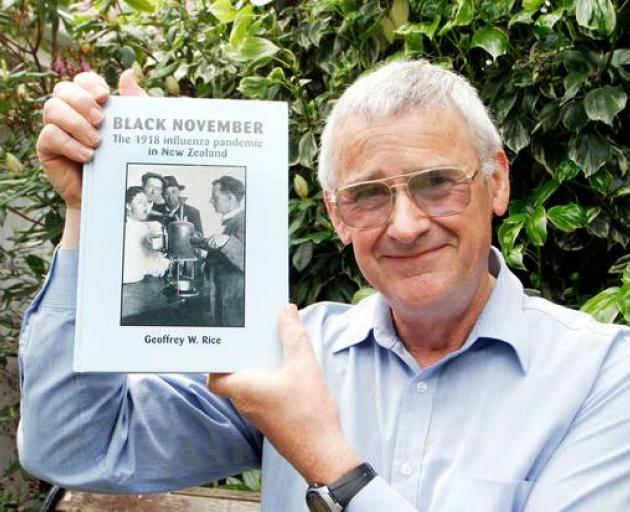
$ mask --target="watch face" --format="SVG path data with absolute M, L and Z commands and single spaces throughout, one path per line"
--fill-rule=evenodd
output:
M 327 493 L 325 497 L 321 494 L 321 491 L 311 489 L 306 492 L 306 504 L 311 512 L 332 512 L 341 509 L 333 503 L 329 503 L 329 501 L 332 501 Z M 324 492 L 328 493 L 328 488 Z M 331 504 L 333 505 L 331 508 Z

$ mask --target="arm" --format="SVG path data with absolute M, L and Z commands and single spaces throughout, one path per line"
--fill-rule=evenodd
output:
M 54 261 L 50 279 L 25 316 L 20 348 L 22 407 L 18 441 L 21 463 L 28 471 L 45 480 L 68 487 L 114 493 L 156 492 L 205 482 L 241 472 L 259 465 L 262 438 L 234 409 L 228 400 L 216 397 L 206 390 L 204 375 L 166 375 L 76 374 L 71 371 L 74 333 L 77 251 L 59 251 Z
M 229 396 L 240 413 L 255 425 L 282 456 L 286 458 L 308 483 L 330 484 L 363 462 L 342 432 L 337 404 L 324 379 L 315 357 L 308 334 L 300 322 L 295 306 L 288 306 L 280 313 L 278 327 L 283 346 L 283 359 L 281 368 L 269 370 L 248 370 L 230 374 L 211 374 L 208 383 L 211 390 L 218 395 Z M 390 510 L 400 512 L 411 512 L 417 510 L 378 475 L 355 496 L 345 510 L 349 512 L 372 512 L 376 510 Z
M 630 332 L 626 329 L 620 332 L 602 367 L 599 377 L 563 439 L 537 478 L 526 503 L 525 512 L 556 511 L 586 512 L 596 510 L 630 510 Z
M 220 252 L 235 266 L 240 270 L 244 272 L 245 255 L 243 242 L 238 238 L 234 236 L 229 236 L 229 237 L 225 244 L 220 248 Z
M 234 410 L 229 402 L 211 395 L 205 389 L 203 376 L 99 374 L 74 374 L 72 370 L 76 290 L 77 250 L 60 250 L 56 256 L 46 285 L 25 314 L 20 344 L 21 387 L 22 395 L 18 446 L 23 467 L 42 478 L 68 487 L 90 489 L 106 492 L 149 492 L 188 485 L 235 473 L 259 464 L 261 437 Z M 56 86 L 53 98 L 47 101 L 44 110 L 45 125 L 38 140 L 38 154 L 48 178 L 66 202 L 66 220 L 61 247 L 78 247 L 81 198 L 81 164 L 91 159 L 99 138 L 97 128 L 103 117 L 101 106 L 106 102 L 109 92 L 104 79 L 92 73 L 84 73 L 76 76 L 73 83 L 63 82 Z M 144 95 L 129 71 L 120 76 L 120 89 L 123 94 Z

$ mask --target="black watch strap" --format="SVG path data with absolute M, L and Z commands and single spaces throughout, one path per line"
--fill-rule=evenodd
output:
M 344 475 L 334 482 L 327 486 L 331 494 L 340 505 L 345 508 L 356 494 L 364 488 L 376 475 L 375 470 L 367 463 L 363 463 Z

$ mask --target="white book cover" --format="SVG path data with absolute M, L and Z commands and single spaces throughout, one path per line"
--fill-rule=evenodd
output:
M 276 328 L 277 313 L 288 300 L 288 116 L 286 103 L 277 102 L 178 98 L 111 97 L 105 106 L 105 119 L 101 128 L 102 140 L 92 162 L 84 166 L 74 371 L 82 372 L 225 372 L 248 368 L 277 366 L 281 357 Z

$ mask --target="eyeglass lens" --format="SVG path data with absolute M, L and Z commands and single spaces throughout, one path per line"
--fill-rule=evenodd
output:
M 431 216 L 446 216 L 461 212 L 468 204 L 470 197 L 470 183 L 463 171 L 456 169 L 437 169 L 410 175 L 407 181 L 407 189 L 410 197 L 418 207 Z M 392 187 L 383 182 L 376 182 L 360 183 L 342 189 L 337 192 L 337 205 L 341 218 L 347 225 L 360 228 L 372 227 L 387 223 L 393 207 Z

